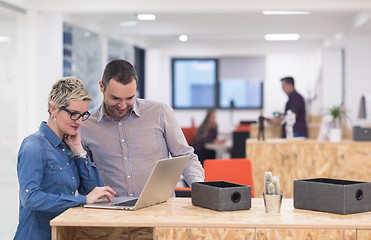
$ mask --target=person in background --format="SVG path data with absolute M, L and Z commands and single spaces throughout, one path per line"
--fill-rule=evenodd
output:
M 48 106 L 49 117 L 47 122 L 42 122 L 38 131 L 24 139 L 20 148 L 18 155 L 17 174 L 18 172 L 20 205 L 19 210 L 19 222 L 14 239 L 26 240 L 51 240 L 51 232 L 50 221 L 68 208 L 96 202 L 99 198 L 104 197 L 111 201 L 116 192 L 109 187 L 104 186 L 95 166 L 88 157 L 82 146 L 79 128 L 84 121 L 89 118 L 88 105 L 92 98 L 80 79 L 69 77 L 61 79 L 54 84 L 49 95 Z
M 195 150 L 195 152 L 198 156 L 201 163 L 202 164 L 205 159 L 215 159 L 215 151 L 207 149 L 204 144 L 211 143 L 212 143 L 216 141 L 218 134 L 218 128 L 216 120 L 216 113 L 214 109 L 209 109 L 205 118 L 198 129 L 197 130 L 193 139 L 193 144 L 192 144 Z
M 288 100 L 285 107 L 285 115 L 289 109 L 296 115 L 295 123 L 293 129 L 293 137 L 308 137 L 307 129 L 306 116 L 306 112 L 305 101 L 303 97 L 296 91 L 295 86 L 294 77 L 286 77 L 281 79 L 282 88 L 284 92 L 288 95 Z M 278 124 L 284 119 L 284 115 L 283 117 L 277 118 L 270 120 L 272 122 Z M 284 138 L 286 137 L 285 125 L 282 126 L 281 136 Z
M 103 103 L 91 110 L 91 116 L 81 128 L 81 132 L 84 146 L 96 164 L 105 183 L 114 188 L 118 196 L 139 196 L 153 168 L 158 160 L 174 156 L 183 156 L 187 155 L 191 157 L 183 173 L 183 178 L 190 187 L 193 182 L 204 181 L 204 172 L 192 147 L 188 145 L 173 110 L 165 104 L 145 99 L 136 98 L 137 84 L 137 74 L 133 66 L 125 60 L 118 59 L 112 61 L 106 65 L 102 79 L 99 83 L 100 89 L 103 95 Z

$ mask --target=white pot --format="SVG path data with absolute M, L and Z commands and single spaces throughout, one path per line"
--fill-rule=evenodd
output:
M 340 128 L 331 128 L 329 131 L 329 136 L 328 134 L 329 140 L 329 141 L 334 142 L 340 142 L 342 139 L 342 129 Z

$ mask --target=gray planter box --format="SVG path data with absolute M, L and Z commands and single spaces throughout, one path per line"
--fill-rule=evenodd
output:
M 353 127 L 353 140 L 356 141 L 371 141 L 371 128 Z
M 213 182 L 197 182 L 192 184 L 192 192 L 191 196 L 192 200 L 192 204 L 198 206 L 220 211 L 246 210 L 251 208 L 251 187 L 223 181 L 215 181 Z
M 350 214 L 371 211 L 371 183 L 369 182 L 352 181 L 326 178 L 313 178 L 315 179 L 294 180 L 294 208 L 318 211 L 342 214 Z

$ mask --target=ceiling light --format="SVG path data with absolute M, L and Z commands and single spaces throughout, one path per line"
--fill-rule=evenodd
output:
M 133 27 L 137 26 L 137 22 L 135 21 L 122 21 L 121 23 L 120 21 L 120 26 L 123 27 Z
M 300 35 L 298 34 L 266 34 L 265 36 L 265 40 L 270 41 L 292 41 L 300 39 Z
M 153 14 L 138 14 L 137 17 L 138 20 L 155 20 L 156 18 L 157 17 Z
M 91 33 L 89 31 L 85 31 L 84 33 L 84 37 L 86 37 L 87 38 L 91 36 Z
M 310 12 L 300 11 L 263 11 L 263 14 L 268 15 L 284 15 L 297 14 L 295 15 L 302 14 L 310 14 Z
M 180 35 L 179 38 L 180 41 L 183 42 L 187 41 L 188 40 L 188 36 L 186 35 Z
M 0 36 L 0 42 L 10 42 L 11 40 L 11 38 L 7 36 Z

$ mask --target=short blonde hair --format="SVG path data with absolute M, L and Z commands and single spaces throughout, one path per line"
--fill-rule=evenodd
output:
M 84 85 L 82 80 L 74 77 L 63 77 L 55 82 L 52 87 L 51 91 L 48 98 L 48 110 L 49 112 L 50 105 L 54 105 L 59 108 L 63 106 L 67 107 L 70 100 L 75 100 L 92 101 L 92 97 L 87 89 Z

